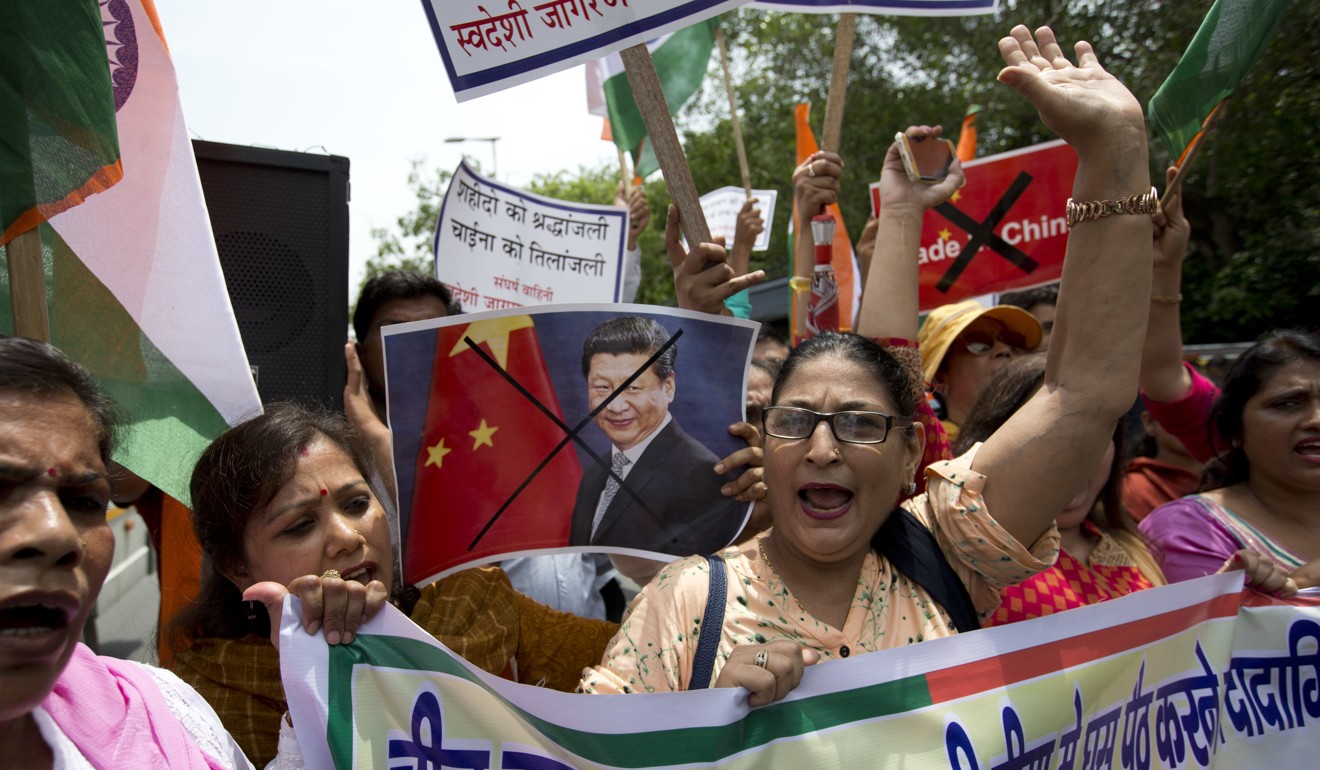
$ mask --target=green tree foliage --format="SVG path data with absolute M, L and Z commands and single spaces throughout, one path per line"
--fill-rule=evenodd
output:
M 1298 2 L 1234 99 L 1184 183 L 1194 231 L 1193 253 L 1186 263 L 1184 327 L 1188 342 L 1246 341 L 1276 326 L 1313 326 L 1320 293 L 1320 189 L 1314 183 L 1320 170 L 1320 69 L 1320 3 Z M 1210 6 L 1210 0 L 1007 0 L 995 16 L 940 18 L 859 16 L 841 150 L 846 162 L 841 204 L 851 234 L 856 238 L 869 215 L 868 184 L 876 179 L 893 133 L 910 124 L 941 124 L 955 140 L 967 104 L 984 105 L 978 119 L 980 156 L 1053 139 L 1024 100 L 995 81 L 1002 64 L 995 43 L 1015 23 L 1050 24 L 1066 46 L 1079 39 L 1091 40 L 1106 66 L 1146 103 L 1177 62 Z M 793 104 L 811 102 L 813 128 L 821 130 L 833 48 L 834 16 L 768 13 L 744 9 L 724 17 L 754 187 L 776 187 L 787 205 L 794 162 Z M 698 190 L 713 189 L 739 178 L 719 64 L 713 63 L 701 96 L 678 117 Z M 770 251 L 753 255 L 753 265 L 777 277 L 790 271 L 786 245 L 789 204 L 776 211 Z M 1152 177 L 1161 181 L 1169 150 L 1152 143 Z
M 1192 254 L 1185 263 L 1183 320 L 1188 343 L 1250 340 L 1272 327 L 1315 327 L 1320 295 L 1320 111 L 1320 2 L 1296 2 L 1260 61 L 1238 91 L 1183 184 L 1193 230 Z M 1067 47 L 1078 38 L 1092 41 L 1106 67 L 1146 103 L 1178 61 L 1211 4 L 1211 0 L 1004 0 L 994 16 L 925 18 L 861 15 L 858 19 L 841 150 L 847 164 L 840 205 L 855 240 L 869 215 L 868 183 L 876 179 L 893 133 L 910 124 L 941 124 L 955 140 L 966 106 L 973 103 L 985 107 L 978 117 L 979 155 L 993 154 L 1053 139 L 1027 102 L 995 81 L 1002 64 L 995 44 L 1014 23 L 1050 24 Z M 794 104 L 811 102 L 813 128 L 821 131 L 834 42 L 835 16 L 762 12 L 744 8 L 723 18 L 753 186 L 781 191 L 768 252 L 754 252 L 752 266 L 776 277 L 788 274 L 788 224 L 791 214 L 791 176 L 795 163 Z M 699 192 L 738 183 L 739 173 L 718 59 L 713 58 L 702 92 L 675 117 Z M 374 232 L 380 248 L 372 263 L 409 256 L 430 261 L 430 239 L 447 174 L 430 178 L 415 166 L 410 181 L 418 192 L 419 209 L 399 219 L 399 233 Z M 654 216 L 642 242 L 644 275 L 639 302 L 673 304 L 672 278 L 662 241 L 668 195 L 659 175 L 645 185 Z M 530 189 L 555 198 L 600 202 L 613 200 L 614 169 L 583 169 L 538 175 Z M 1169 150 L 1152 138 L 1152 178 L 1162 181 Z

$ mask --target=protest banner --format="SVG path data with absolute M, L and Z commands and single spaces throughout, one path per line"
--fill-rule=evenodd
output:
M 712 237 L 724 237 L 726 245 L 731 247 L 734 242 L 738 214 L 747 200 L 747 192 L 741 187 L 726 186 L 710 192 L 700 198 L 702 210 L 705 214 Z M 756 207 L 760 210 L 765 227 L 757 237 L 752 247 L 752 251 L 764 251 L 769 248 L 770 230 L 773 220 L 778 190 L 751 190 L 751 197 L 757 199 Z
M 858 13 L 918 16 L 955 16 L 989 14 L 994 13 L 998 7 L 998 0 L 758 0 L 748 5 L 752 9 L 806 13 Z
M 410 583 L 424 583 L 463 567 L 543 550 L 629 553 L 664 559 L 720 549 L 741 530 L 750 506 L 720 494 L 720 486 L 734 476 L 714 473 L 714 464 L 746 444 L 727 433 L 727 426 L 742 419 L 746 376 L 757 325 L 746 321 L 641 305 L 573 305 L 507 310 L 390 326 L 382 329 L 396 484 L 400 502 L 404 575 Z M 612 454 L 637 448 L 626 472 L 612 466 Z M 592 352 L 635 349 L 654 349 L 653 354 Z
M 467 311 L 494 310 L 557 302 L 618 302 L 622 289 L 622 263 L 627 237 L 627 211 L 618 207 L 560 201 L 507 187 L 475 173 L 462 162 L 452 177 L 443 202 L 433 243 L 436 273 Z
M 637 44 L 712 17 L 743 4 L 749 0 L 649 0 L 645 3 L 626 0 L 550 0 L 534 4 L 534 0 L 508 0 L 505 8 L 494 6 L 494 14 L 482 0 L 423 0 L 424 7 L 457 100 L 461 102 L 532 80 Z
M 671 694 L 573 695 L 513 683 L 484 673 L 459 658 L 390 606 L 361 628 L 353 644 L 332 646 L 302 631 L 297 600 L 286 600 L 280 640 L 282 675 L 294 726 L 309 767 L 596 768 L 724 767 L 883 768 L 959 770 L 1311 767 L 1320 721 L 1320 604 L 1312 598 L 1287 603 L 1243 590 L 1240 571 L 1133 594 L 1116 600 L 1020 623 L 808 667 L 799 687 L 781 702 L 750 710 L 742 689 L 720 689 Z
M 1062 139 L 979 159 L 963 164 L 967 183 L 945 203 L 925 212 L 919 258 L 919 306 L 922 311 L 975 296 L 1042 284 L 1060 279 L 1068 232 L 1064 215 L 1065 201 L 1070 197 L 1077 166 L 1076 153 Z M 879 182 L 871 184 L 872 214 L 879 212 Z

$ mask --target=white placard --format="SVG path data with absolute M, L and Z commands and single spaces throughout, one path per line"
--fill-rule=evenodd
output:
M 550 303 L 581 302 L 615 302 L 620 301 L 623 257 L 627 232 L 627 211 L 619 207 L 560 201 L 507 187 L 478 175 L 463 162 L 454 173 L 442 207 L 433 243 L 437 277 L 446 284 L 467 311 L 495 310 Z
M 700 200 L 712 237 L 724 236 L 726 245 L 732 246 L 736 229 L 737 217 L 746 200 L 746 192 L 742 187 L 726 186 L 703 195 Z M 778 190 L 752 190 L 752 196 L 758 200 L 757 207 L 762 213 L 764 228 L 757 238 L 752 248 L 753 251 L 766 251 L 769 246 L 771 230 Z
M 538 3 L 532 0 L 422 0 L 456 97 L 461 102 L 548 75 L 702 21 L 748 2 L 744 0 L 550 0 Z

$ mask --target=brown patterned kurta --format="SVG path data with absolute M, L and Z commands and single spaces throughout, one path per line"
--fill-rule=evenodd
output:
M 554 610 L 514 590 L 502 569 L 492 567 L 462 571 L 424 588 L 410 618 L 445 645 L 481 669 L 519 681 L 565 691 L 574 690 L 583 668 L 597 664 L 618 625 L 604 621 L 587 619 Z M 287 708 L 280 678 L 278 654 L 268 641 L 253 635 L 239 640 L 207 638 L 194 641 L 189 649 L 176 655 L 173 671 L 205 697 L 255 766 L 262 767 L 276 755 L 280 719 Z

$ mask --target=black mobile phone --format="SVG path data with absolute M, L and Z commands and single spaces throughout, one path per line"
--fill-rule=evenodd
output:
M 951 140 L 936 138 L 925 138 L 912 140 L 902 131 L 895 136 L 907 175 L 911 181 L 932 184 L 942 181 L 947 175 L 954 156 L 955 148 Z

